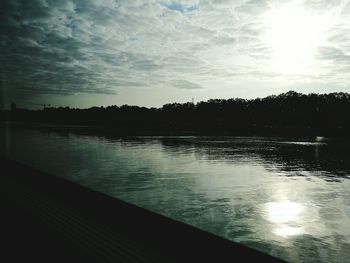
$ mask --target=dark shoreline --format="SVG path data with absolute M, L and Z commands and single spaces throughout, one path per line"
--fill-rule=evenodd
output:
M 248 262 L 257 260 L 265 262 L 282 262 L 270 256 L 190 226 L 156 214 L 75 184 L 60 178 L 46 174 L 0 156 L 0 164 L 2 168 L 0 191 L 2 214 L 2 236 L 3 252 L 12 256 L 14 263 L 22 259 L 38 262 L 61 262 L 65 260 L 78 260 L 86 262 L 242 262 Z
M 10 121 L 6 122 L 0 121 L 0 126 L 9 130 L 19 128 L 39 130 L 50 132 L 55 132 L 64 134 L 68 134 L 70 133 L 78 135 L 97 136 L 101 137 L 114 138 L 145 136 L 159 136 L 163 137 L 180 136 L 193 136 L 216 137 L 216 136 L 223 137 L 269 137 L 306 138 L 310 138 L 322 137 L 338 139 L 347 139 L 348 135 L 329 135 L 299 132 L 268 132 L 264 131 L 258 132 L 236 132 L 232 133 L 219 131 L 213 132 L 200 132 L 200 133 L 192 131 L 162 132 L 145 132 L 141 130 L 136 130 L 124 132 L 114 128 L 95 125 L 79 125 L 69 124 L 49 123 L 27 122 L 12 122 Z
M 212 99 L 195 103 L 176 103 L 166 104 L 158 108 L 149 108 L 133 105 L 117 105 L 94 107 L 84 109 L 65 107 L 45 107 L 39 110 L 19 108 L 13 103 L 10 110 L 0 110 L 0 121 L 32 122 L 38 125 L 46 125 L 50 122 L 54 125 L 63 125 L 67 127 L 85 127 L 89 130 L 93 129 L 101 133 L 109 133 L 124 136 L 130 135 L 134 136 L 147 135 L 151 136 L 162 135 L 180 135 L 215 136 L 219 135 L 236 136 L 302 136 L 347 137 L 350 132 L 350 121 L 348 117 L 350 113 L 350 94 L 341 92 L 325 94 L 303 94 L 291 91 L 277 95 L 272 95 L 264 98 L 248 99 L 237 98 L 225 99 Z

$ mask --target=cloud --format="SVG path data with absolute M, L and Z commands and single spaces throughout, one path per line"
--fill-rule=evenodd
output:
M 155 88 L 172 88 L 196 90 L 215 82 L 215 88 L 220 87 L 220 81 L 232 82 L 237 78 L 256 79 L 267 78 L 274 79 L 279 75 L 265 67 L 271 57 L 271 47 L 262 41 L 262 36 L 266 30 L 263 19 L 267 11 L 282 3 L 276 0 L 212 0 L 204 1 L 136 0 L 132 1 L 98 0 L 57 1 L 53 0 L 3 0 L 0 4 L 0 63 L 3 76 L 1 85 L 18 96 L 25 91 L 34 97 L 39 94 L 53 94 L 70 95 L 78 93 L 116 95 L 120 88 L 129 89 L 136 87 Z M 336 68 L 347 68 L 349 64 L 350 40 L 349 24 L 350 6 L 349 1 L 304 0 L 302 6 L 321 13 L 331 11 L 338 12 L 339 18 L 332 28 L 327 32 L 329 45 L 319 49 L 317 58 L 326 65 L 337 64 Z M 328 67 L 328 74 L 333 70 Z
M 175 80 L 171 82 L 174 87 L 182 89 L 201 89 L 203 88 L 199 85 L 195 83 L 190 82 L 186 80 Z
M 323 47 L 319 48 L 319 58 L 321 59 L 328 60 L 332 61 L 336 63 L 344 63 L 348 65 L 350 65 L 350 53 L 349 55 L 345 54 L 342 50 L 331 46 L 326 46 L 328 47 Z
M 197 10 L 198 10 L 199 6 L 197 2 L 197 4 L 190 5 L 182 4 L 183 3 L 170 2 L 172 3 L 164 4 L 164 6 L 171 10 L 177 11 L 181 13 L 186 13 L 191 12 Z
M 340 86 L 348 86 L 348 81 L 347 80 L 350 76 L 350 54 L 339 48 L 332 46 L 326 46 L 318 48 L 318 59 L 324 66 L 327 70 L 320 77 L 329 81 L 332 80 L 337 81 Z

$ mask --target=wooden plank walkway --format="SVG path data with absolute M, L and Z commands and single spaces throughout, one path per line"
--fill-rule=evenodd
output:
M 7 261 L 0 262 L 23 262 L 23 260 L 31 262 L 71 262 L 76 259 L 80 262 L 248 262 L 260 260 L 264 262 L 281 262 L 280 260 L 190 226 L 159 215 L 59 178 L 52 176 L 10 160 L 0 157 L 1 172 L 0 179 L 0 201 L 1 209 L 0 234 L 1 238 L 0 257 L 5 257 Z

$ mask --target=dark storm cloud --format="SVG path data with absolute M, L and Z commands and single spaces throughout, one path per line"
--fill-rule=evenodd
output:
M 195 6 L 170 4 L 156 5 L 152 7 L 140 9 L 140 6 L 146 6 L 145 2 L 124 3 L 120 1 L 63 1 L 37 0 L 33 1 L 19 0 L 6 0 L 1 2 L 1 50 L 0 59 L 3 74 L 7 77 L 2 79 L 2 88 L 7 89 L 9 94 L 21 94 L 25 91 L 34 95 L 51 94 L 68 95 L 82 93 L 116 94 L 116 88 L 125 86 L 132 87 L 158 84 L 151 78 L 159 77 L 163 72 L 155 72 L 161 67 L 158 55 L 150 49 L 157 48 L 152 41 L 140 43 L 145 36 L 159 33 L 151 30 L 153 17 L 152 13 L 163 6 L 171 11 L 179 11 L 185 13 L 193 11 Z M 183 84 L 175 85 L 163 79 L 160 83 L 181 88 L 186 87 L 200 87 L 195 84 Z M 187 70 L 190 65 L 186 67 L 174 68 L 174 73 Z M 159 39 L 159 35 L 154 35 L 155 42 Z M 168 17 L 173 14 L 169 12 Z
M 77 5 L 67 1 L 20 1 L 6 0 L 1 3 L 2 16 L 0 21 L 1 27 L 1 47 L 2 51 L 0 55 L 2 70 L 6 77 L 2 84 L 2 88 L 11 89 L 11 94 L 17 89 L 19 93 L 23 90 L 30 91 L 34 94 L 73 94 L 81 92 L 86 93 L 98 93 L 115 94 L 114 90 L 104 85 L 100 87 L 98 79 L 99 72 L 94 67 L 94 61 L 89 53 L 89 49 L 94 49 L 84 36 L 84 29 L 78 24 L 87 22 L 77 19 Z

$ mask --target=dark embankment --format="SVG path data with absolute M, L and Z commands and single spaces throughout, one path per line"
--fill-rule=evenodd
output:
M 129 105 L 101 107 L 94 107 L 87 109 L 76 109 L 65 107 L 46 107 L 41 110 L 25 110 L 12 105 L 12 110 L 0 112 L 0 120 L 7 122 L 25 122 L 30 123 L 63 125 L 67 127 L 81 127 L 84 131 L 94 129 L 98 132 L 105 134 L 124 135 L 251 135 L 268 135 L 331 136 L 347 136 L 350 132 L 350 95 L 346 93 L 314 94 L 302 94 L 291 91 L 283 94 L 248 100 L 236 98 L 232 99 L 215 99 L 193 103 L 177 103 L 167 104 L 160 108 L 149 108 Z
M 4 158 L 0 158 L 1 171 L 0 182 L 1 225 L 2 256 L 7 258 L 6 262 L 58 262 L 82 262 L 249 262 L 258 260 L 262 262 L 280 262 L 279 260 L 259 252 L 181 223 L 175 221 L 134 206 L 59 178 L 51 176 Z

